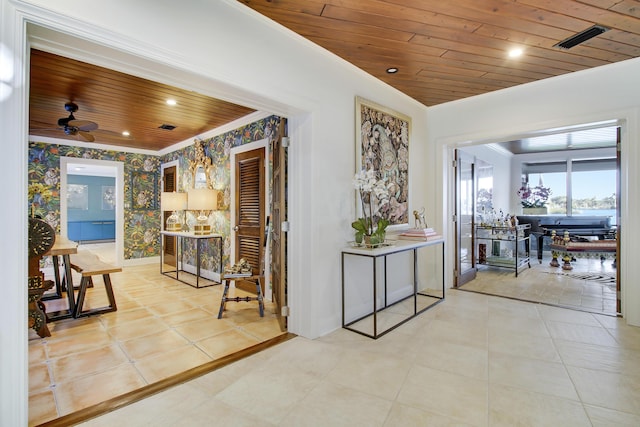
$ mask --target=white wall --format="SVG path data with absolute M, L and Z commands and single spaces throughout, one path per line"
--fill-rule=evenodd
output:
M 292 307 L 290 331 L 312 338 L 324 334 L 340 326 L 340 249 L 351 236 L 350 223 L 356 214 L 351 179 L 355 171 L 354 126 L 354 99 L 357 94 L 412 117 L 410 209 L 426 205 L 428 222 L 445 226 L 451 200 L 440 197 L 448 194 L 447 145 L 514 135 L 526 131 L 611 118 L 627 119 L 624 195 L 628 200 L 623 214 L 631 236 L 637 236 L 640 225 L 630 220 L 630 212 L 638 212 L 637 188 L 630 189 L 628 182 L 638 182 L 638 172 L 628 166 L 638 164 L 638 113 L 640 61 L 631 61 L 431 108 L 428 115 L 425 107 L 246 8 L 235 0 L 176 2 L 169 0 L 85 0 L 80 4 L 73 0 L 1 0 L 1 41 L 17 61 L 16 76 L 24 79 L 25 67 L 18 62 L 28 60 L 25 47 L 25 21 L 38 23 L 29 30 L 33 43 L 59 49 L 61 53 L 109 67 L 289 117 L 292 142 L 290 179 L 289 294 Z M 0 100 L 4 166 L 1 170 L 2 181 L 19 183 L 0 189 L 3 200 L 15 209 L 5 210 L 5 220 L 17 227 L 6 227 L 4 239 L 12 244 L 3 246 L 0 262 L 5 275 L 0 323 L 14 328 L 3 327 L 0 348 L 14 350 L 1 352 L 0 425 L 26 425 L 26 289 L 15 284 L 26 283 L 26 214 L 27 93 L 21 81 L 12 81 L 13 95 Z M 624 290 L 628 320 L 640 325 L 640 291 Z M 639 251 L 634 238 L 623 242 L 623 279 L 640 275 L 640 266 L 626 266 L 627 254 Z
M 355 217 L 355 197 L 351 182 L 355 169 L 355 96 L 359 95 L 407 115 L 413 119 L 410 154 L 413 165 L 423 165 L 411 168 L 411 185 L 410 206 L 434 206 L 435 152 L 427 148 L 426 107 L 250 10 L 235 0 L 184 2 L 148 0 L 87 0 L 79 7 L 77 1 L 63 0 L 52 2 L 45 0 L 19 1 L 2 0 L 2 41 L 16 59 L 26 61 L 25 22 L 35 22 L 28 32 L 33 45 L 76 58 L 289 117 L 291 139 L 289 193 L 291 229 L 289 236 L 289 295 L 291 308 L 290 331 L 308 337 L 317 337 L 339 327 L 341 323 L 340 250 L 353 235 L 349 224 Z M 0 310 L 0 323 L 15 327 L 13 335 L 2 336 L 1 347 L 15 349 L 10 356 L 2 351 L 2 425 L 26 425 L 26 313 L 23 307 L 26 300 L 26 290 L 16 286 L 11 292 L 4 292 L 2 302 L 11 309 Z M 16 88 L 12 98 L 2 104 L 2 129 L 8 129 L 2 140 L 6 168 L 1 169 L 5 182 L 19 182 L 5 200 L 16 207 L 7 220 L 16 225 L 25 224 L 26 213 L 27 91 Z M 26 227 L 14 227 L 4 238 L 17 243 L 12 252 L 0 257 L 4 271 L 12 271 L 4 277 L 10 284 L 26 283 Z M 17 65 L 18 72 L 24 73 L 27 68 Z
M 425 107 L 352 66 L 257 14 L 236 1 L 199 2 L 197 8 L 166 1 L 88 1 L 80 9 L 71 1 L 32 0 L 25 2 L 56 11 L 42 23 L 64 32 L 87 32 L 86 36 L 115 49 L 126 49 L 137 56 L 174 67 L 159 78 L 192 88 L 191 72 L 205 78 L 208 84 L 196 89 L 279 114 L 306 118 L 292 123 L 306 129 L 307 138 L 293 138 L 292 163 L 301 162 L 305 168 L 291 178 L 301 186 L 293 194 L 292 252 L 295 256 L 303 252 L 308 256 L 292 259 L 291 268 L 301 265 L 299 282 L 295 276 L 291 285 L 305 311 L 316 322 L 308 328 L 293 326 L 293 332 L 314 338 L 339 326 L 340 301 L 339 294 L 339 250 L 351 236 L 350 222 L 355 215 L 353 190 L 350 184 L 355 169 L 354 124 L 354 97 L 360 95 L 411 116 L 413 120 L 411 156 L 417 159 L 426 157 Z M 155 64 L 139 60 L 134 71 L 144 77 L 157 71 Z M 425 183 L 430 167 L 412 169 L 412 179 Z M 425 204 L 421 188 L 416 185 L 410 199 L 416 205 Z M 97 46 L 101 56 L 116 56 L 111 51 Z M 126 68 L 126 63 L 118 57 L 117 67 Z M 78 44 L 73 40 L 60 39 L 62 44 Z M 88 52 L 73 51 L 79 56 Z
M 0 170 L 0 198 L 4 205 L 2 220 L 7 226 L 3 227 L 3 240 L 5 244 L 0 245 L 0 271 L 2 271 L 0 307 L 0 426 L 23 426 L 27 425 L 27 275 L 27 140 L 26 136 L 27 116 L 23 100 L 26 93 L 24 86 L 25 76 L 22 62 L 25 39 L 24 32 L 19 23 L 13 17 L 13 13 L 6 0 L 2 0 L 0 7 L 0 144 L 3 158 L 3 166 Z
M 637 184 L 640 180 L 640 148 L 638 143 L 640 134 L 640 85 L 637 80 L 640 73 L 640 58 L 565 75 L 429 108 L 427 126 L 429 141 L 436 144 L 439 158 L 444 160 L 438 164 L 438 186 L 444 190 L 443 218 L 448 218 L 452 207 L 451 173 L 442 167 L 448 160 L 453 146 L 464 146 L 477 141 L 489 142 L 509 140 L 538 131 L 609 120 L 620 120 L 622 125 L 622 202 L 621 217 L 625 228 L 621 241 L 620 268 L 624 317 L 629 324 L 640 326 L 640 285 L 632 278 L 640 277 L 640 263 L 635 262 L 635 256 L 640 250 L 640 223 L 635 219 L 640 208 L 639 188 Z M 447 222 L 448 237 L 452 236 L 452 229 Z M 449 251 L 448 260 L 452 262 L 453 252 Z

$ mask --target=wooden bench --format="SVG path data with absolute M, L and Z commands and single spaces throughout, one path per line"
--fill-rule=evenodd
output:
M 86 316 L 116 311 L 117 308 L 110 277 L 110 273 L 121 272 L 122 268 L 111 265 L 100 260 L 96 255 L 85 252 L 81 252 L 71 255 L 71 268 L 82 275 L 79 291 L 75 306 L 74 317 L 77 318 L 82 316 Z M 84 310 L 83 307 L 87 289 L 93 286 L 93 281 L 92 276 L 102 275 L 106 292 L 109 302 L 108 306 Z
M 560 265 L 556 258 L 560 255 L 565 263 L 561 266 L 565 270 L 570 270 L 574 267 L 569 263 L 577 257 L 599 257 L 602 263 L 606 257 L 614 257 L 614 267 L 616 266 L 617 250 L 617 240 L 600 240 L 591 242 L 572 242 L 552 243 L 550 246 L 553 258 L 550 265 L 556 267 Z

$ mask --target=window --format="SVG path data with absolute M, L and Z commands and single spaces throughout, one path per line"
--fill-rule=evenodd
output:
M 562 162 L 536 163 L 527 163 L 523 164 L 522 177 L 523 186 L 527 185 L 531 188 L 539 186 L 551 189 L 549 199 L 546 204 L 548 214 L 558 214 L 567 215 L 567 162 Z
M 572 160 L 560 162 L 536 163 L 524 163 L 522 169 L 522 181 L 532 187 L 543 186 L 551 189 L 551 196 L 547 203 L 548 214 L 571 215 L 575 216 L 584 215 L 603 215 L 612 217 L 612 224 L 615 224 L 616 210 L 616 159 Z
M 602 159 L 604 160 L 572 161 L 571 188 L 571 211 L 572 215 L 604 215 L 612 217 L 612 224 L 615 224 L 616 214 L 616 164 L 615 159 Z
M 493 166 L 476 158 L 476 163 L 475 163 L 477 174 L 477 193 L 476 210 L 479 212 L 490 212 L 493 208 Z

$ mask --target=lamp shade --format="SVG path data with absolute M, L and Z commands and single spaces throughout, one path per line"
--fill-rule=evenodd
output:
M 187 206 L 187 193 L 169 192 L 162 192 L 161 195 L 161 211 L 178 211 L 185 210 Z
M 217 191 L 213 189 L 198 188 L 200 189 L 190 189 L 188 192 L 188 210 L 205 211 L 217 210 Z

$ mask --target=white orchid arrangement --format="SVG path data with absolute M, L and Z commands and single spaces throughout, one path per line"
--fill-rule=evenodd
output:
M 363 216 L 352 223 L 352 227 L 356 230 L 356 242 L 361 243 L 364 236 L 370 236 L 372 244 L 376 244 L 384 242 L 384 237 L 389 221 L 380 215 L 382 208 L 389 203 L 389 189 L 385 179 L 377 179 L 376 173 L 373 169 L 365 170 L 364 169 L 354 175 L 353 186 L 357 190 L 363 209 Z M 378 217 L 377 221 L 374 225 L 374 216 Z

